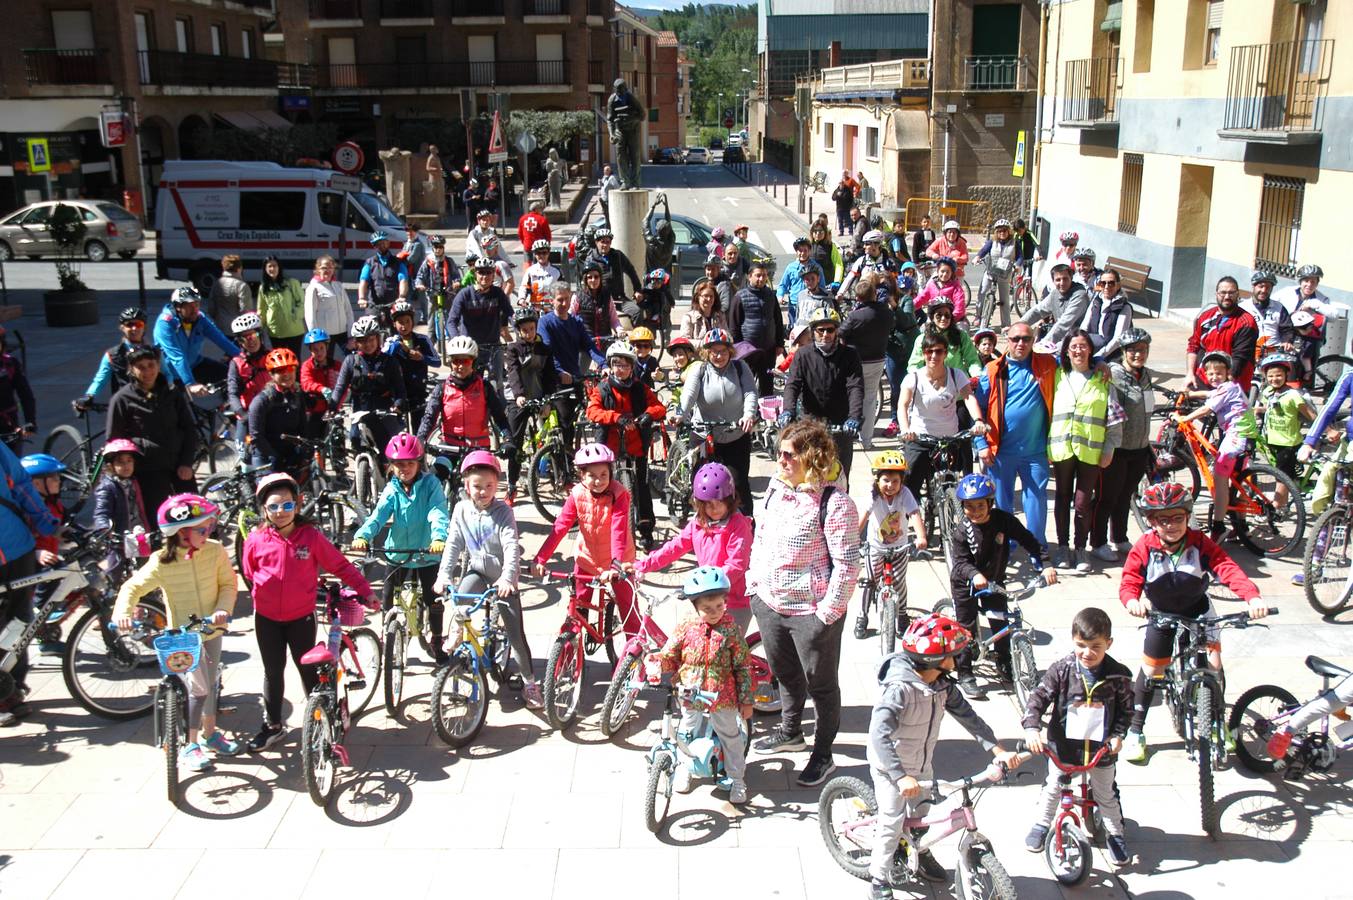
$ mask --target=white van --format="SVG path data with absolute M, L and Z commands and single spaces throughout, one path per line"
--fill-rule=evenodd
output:
M 157 196 L 155 220 L 157 278 L 191 282 L 205 297 L 220 272 L 221 257 L 234 253 L 243 258 L 246 280 L 259 281 L 265 258 L 278 255 L 286 274 L 304 283 L 310 278 L 317 256 L 327 254 L 343 261 L 343 280 L 356 281 L 364 260 L 371 254 L 370 234 L 379 228 L 388 232 L 394 245 L 404 243 L 404 224 L 377 194 L 355 177 L 325 169 L 285 168 L 272 162 L 176 161 L 165 162 Z

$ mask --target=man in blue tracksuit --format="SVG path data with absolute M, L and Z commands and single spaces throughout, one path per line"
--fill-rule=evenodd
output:
M 566 443 L 571 443 L 577 403 L 583 396 L 583 360 L 586 356 L 600 368 L 605 367 L 606 359 L 589 336 L 581 318 L 571 313 L 572 293 L 567 284 L 556 283 L 551 311 L 540 318 L 537 331 L 542 342 L 549 351 L 557 382 L 562 387 L 574 387 L 576 397 L 560 406 L 560 421 L 564 430 Z
M 821 283 L 825 284 L 827 280 L 819 264 L 811 258 L 812 243 L 806 238 L 800 237 L 794 240 L 793 247 L 797 258 L 787 266 L 782 275 L 777 292 L 780 304 L 789 310 L 789 322 L 791 326 L 797 322 L 798 316 L 797 299 L 805 287 L 803 274 L 806 269 L 815 269 L 819 274 Z
M 227 360 L 241 354 L 241 349 L 223 333 L 210 318 L 200 314 L 202 298 L 192 287 L 175 289 L 155 324 L 152 343 L 160 348 L 163 358 L 163 373 L 171 385 L 178 383 L 186 386 L 190 396 L 199 397 L 210 393 L 205 383 L 225 381 L 227 372 L 227 361 L 202 359 L 202 349 L 208 339 L 223 351 Z

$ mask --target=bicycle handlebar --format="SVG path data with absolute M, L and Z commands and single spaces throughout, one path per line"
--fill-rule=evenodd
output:
M 1079 774 L 1087 772 L 1096 767 L 1108 751 L 1108 744 L 1104 743 L 1088 763 L 1078 766 L 1062 763 L 1048 747 L 1044 748 L 1043 755 L 1047 757 L 1049 763 L 1065 774 Z
M 1146 624 L 1180 625 L 1189 630 L 1199 630 L 1211 626 L 1243 628 L 1262 624 L 1261 622 L 1251 619 L 1248 612 L 1240 612 L 1217 616 L 1208 616 L 1192 617 L 1155 611 L 1148 611 Z M 1279 615 L 1279 609 L 1271 606 L 1266 613 L 1270 616 Z
M 1048 586 L 1046 580 L 1041 576 L 1021 588 L 1016 594 L 1011 595 L 1003 584 L 989 583 L 987 587 L 975 592 L 973 597 L 978 598 L 985 596 L 995 596 L 1022 601 L 1032 596 L 1037 590 Z

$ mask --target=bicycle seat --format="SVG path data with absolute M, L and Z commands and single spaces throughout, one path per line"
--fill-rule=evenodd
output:
M 1350 671 L 1314 655 L 1309 655 L 1305 661 L 1306 666 L 1314 673 L 1333 678 L 1343 678 L 1350 675 Z
M 302 665 L 316 665 L 331 664 L 334 662 L 334 658 L 325 643 L 319 643 L 314 647 L 303 655 L 300 661 Z

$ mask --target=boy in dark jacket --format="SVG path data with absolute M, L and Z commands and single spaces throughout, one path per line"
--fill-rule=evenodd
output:
M 530 421 L 530 412 L 526 407 L 528 403 L 555 391 L 556 378 L 550 349 L 538 336 L 538 313 L 531 307 L 520 307 L 515 314 L 516 340 L 506 346 L 505 353 L 506 383 L 507 389 L 506 412 L 513 443 L 517 448 L 525 448 L 526 431 Z M 521 453 L 511 454 L 508 463 L 507 503 L 510 507 L 515 503 L 522 466 Z
M 960 480 L 957 490 L 965 518 L 950 538 L 952 565 L 950 573 L 951 594 L 959 623 L 976 635 L 979 604 L 989 612 L 1008 609 L 1004 596 L 975 596 L 993 584 L 1004 583 L 1012 543 L 1018 543 L 1028 552 L 1035 568 L 1041 569 L 1045 582 L 1050 585 L 1057 582 L 1056 569 L 1042 566 L 1042 545 L 1031 532 L 1011 514 L 994 506 L 995 484 L 989 476 L 969 473 Z M 956 668 L 960 688 L 970 699 L 984 699 L 985 693 L 978 685 L 973 674 L 973 652 L 966 648 L 958 657 Z M 1003 639 L 993 645 L 1002 681 L 1011 681 L 1010 641 Z M 1001 617 L 992 629 L 1003 627 L 1005 617 Z
M 1037 754 L 1050 744 L 1057 759 L 1067 766 L 1087 765 L 1104 743 L 1109 748 L 1097 766 L 1089 773 L 1091 792 L 1103 819 L 1110 858 L 1116 866 L 1126 865 L 1130 860 L 1123 834 L 1122 816 L 1116 786 L 1116 759 L 1131 720 L 1133 708 L 1132 672 L 1107 654 L 1113 642 L 1110 616 L 1095 606 L 1082 609 L 1072 621 L 1073 652 L 1053 663 L 1027 702 L 1022 721 L 1029 749 Z M 1039 818 L 1026 838 L 1026 849 L 1034 853 L 1042 851 L 1065 784 L 1070 777 L 1051 764 L 1039 804 Z M 1051 707 L 1046 746 L 1042 736 L 1042 719 Z
M 826 307 L 810 313 L 808 317 L 813 340 L 796 353 L 788 372 L 779 425 L 783 428 L 793 418 L 800 402 L 804 415 L 816 417 L 843 429 L 833 434 L 843 471 L 848 481 L 853 453 L 854 437 L 859 431 L 864 405 L 864 391 L 861 362 L 855 350 L 842 344 L 838 334 L 840 315 Z

